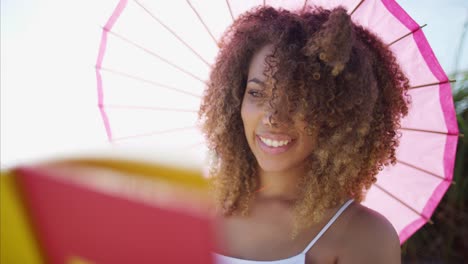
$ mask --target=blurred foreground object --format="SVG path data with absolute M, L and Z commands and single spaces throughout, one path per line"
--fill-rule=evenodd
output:
M 93 159 L 81 159 L 18 167 L 9 172 L 1 172 L 1 263 L 65 263 L 69 264 L 86 263 L 212 263 L 210 252 L 213 247 L 212 222 L 208 193 L 208 183 L 201 172 L 162 165 L 158 165 L 119 160 Z

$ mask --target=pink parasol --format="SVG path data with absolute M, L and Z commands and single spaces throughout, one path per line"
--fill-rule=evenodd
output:
M 399 235 L 401 244 L 428 221 L 452 181 L 458 130 L 449 80 L 437 60 L 419 25 L 393 0 L 378 0 L 262 1 L 208 1 L 195 0 L 161 1 L 133 1 L 121 0 L 103 28 L 102 37 L 96 67 L 98 102 L 109 141 L 117 145 L 134 146 L 159 152 L 177 155 L 181 160 L 196 160 L 202 164 L 207 152 L 202 136 L 196 125 L 198 106 L 211 66 L 218 51 L 217 40 L 238 15 L 257 5 L 267 5 L 295 10 L 310 4 L 331 8 L 341 5 L 347 9 L 355 23 L 368 28 L 389 45 L 410 81 L 409 95 L 412 99 L 409 115 L 402 120 L 400 144 L 397 150 L 398 163 L 381 171 L 376 182 L 368 192 L 366 199 L 362 204 L 380 213 L 390 220 Z

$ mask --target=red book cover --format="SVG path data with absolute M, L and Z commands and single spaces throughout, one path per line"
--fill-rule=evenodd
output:
M 128 180 L 132 178 L 98 170 L 88 175 L 87 170 L 69 170 L 65 167 L 58 171 L 39 167 L 21 167 L 15 170 L 19 187 L 30 215 L 31 221 L 47 263 L 75 263 L 101 264 L 134 263 L 213 263 L 211 253 L 213 246 L 212 222 L 203 209 L 198 208 L 196 198 L 189 201 L 190 193 L 172 185 L 163 187 L 148 180 Z

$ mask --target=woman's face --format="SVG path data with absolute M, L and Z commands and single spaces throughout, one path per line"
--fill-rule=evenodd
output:
M 269 103 L 271 96 L 269 95 L 265 86 L 267 78 L 263 73 L 265 69 L 265 57 L 273 52 L 273 45 L 267 45 L 254 54 L 250 65 L 245 93 L 242 103 L 241 112 L 244 128 L 246 138 L 250 148 L 262 170 L 272 172 L 284 172 L 299 167 L 313 151 L 315 145 L 316 131 L 311 135 L 307 135 L 305 128 L 307 124 L 303 121 L 297 120 L 299 118 L 292 117 L 287 121 L 278 120 L 278 113 L 272 116 L 269 123 L 269 117 L 274 112 Z M 281 97 L 274 100 L 278 100 L 281 107 Z M 277 111 L 282 111 L 279 106 Z

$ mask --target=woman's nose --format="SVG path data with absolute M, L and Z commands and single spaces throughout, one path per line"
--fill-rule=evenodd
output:
M 272 127 L 276 127 L 278 124 L 273 116 L 273 113 L 271 112 L 267 112 L 263 117 L 262 122 L 265 126 Z
M 263 117 L 262 118 L 262 122 L 265 126 L 272 127 L 277 127 L 291 125 L 293 122 L 292 118 L 285 113 L 276 110 L 272 110 L 270 111 L 266 111 Z
M 286 101 L 286 96 L 276 96 L 273 100 L 264 105 L 264 115 L 262 120 L 264 125 L 271 127 L 276 127 L 285 125 L 289 125 L 293 122 L 291 114 L 288 110 L 288 104 Z

